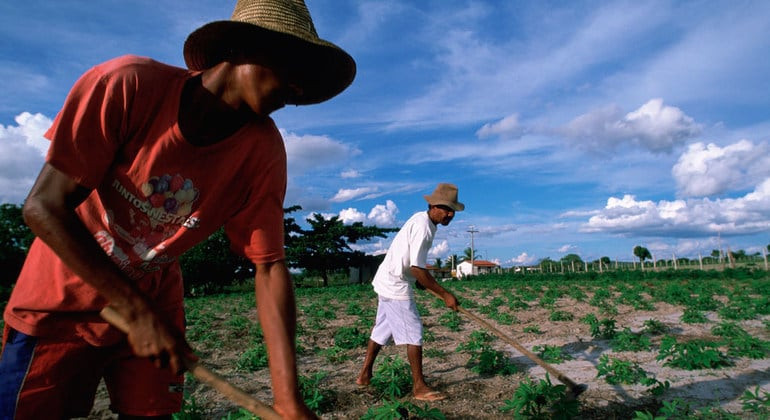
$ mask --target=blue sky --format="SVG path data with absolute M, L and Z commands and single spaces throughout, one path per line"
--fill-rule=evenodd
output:
M 301 204 L 299 219 L 316 212 L 385 227 L 399 226 L 413 213 L 427 208 L 424 199 L 440 181 L 457 183 L 465 208 L 448 227 L 439 227 L 430 258 L 459 254 L 470 245 L 470 227 L 480 256 L 509 267 L 574 253 L 589 261 L 603 256 L 630 261 L 634 245 L 647 246 L 657 259 L 706 255 L 719 246 L 759 253 L 770 241 L 770 1 L 574 1 L 401 1 L 307 0 L 320 36 L 343 47 L 356 59 L 359 71 L 351 88 L 324 104 L 284 109 L 272 114 L 286 141 L 290 178 L 285 206 Z M 97 63 L 129 52 L 183 67 L 182 46 L 187 35 L 205 22 L 229 18 L 234 2 L 157 0 L 47 1 L 0 2 L 0 202 L 21 203 L 42 164 L 47 141 L 41 138 L 79 74 Z M 367 253 L 383 252 L 391 238 L 360 245 Z

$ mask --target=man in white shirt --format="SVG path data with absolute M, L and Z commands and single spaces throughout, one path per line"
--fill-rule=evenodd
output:
M 415 282 L 434 292 L 444 300 L 446 306 L 456 311 L 458 304 L 456 297 L 438 283 L 426 268 L 428 251 L 432 245 L 438 223 L 445 226 L 450 223 L 456 212 L 464 210 L 464 205 L 458 201 L 458 189 L 454 184 L 440 183 L 431 195 L 424 196 L 429 205 L 427 212 L 417 212 L 403 226 L 394 239 L 373 280 L 373 287 L 378 296 L 378 307 L 375 325 L 371 334 L 364 363 L 356 382 L 359 386 L 368 386 L 371 380 L 374 362 L 381 348 L 392 339 L 396 345 L 405 344 L 413 378 L 413 392 L 415 399 L 423 401 L 437 401 L 445 399 L 447 395 L 432 389 L 426 384 L 422 370 L 422 323 L 415 304 L 414 293 Z

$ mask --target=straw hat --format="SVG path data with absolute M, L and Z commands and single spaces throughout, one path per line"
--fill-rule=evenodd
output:
M 444 183 L 439 183 L 438 185 L 431 195 L 424 195 L 424 197 L 430 205 L 445 205 L 451 208 L 455 211 L 462 211 L 465 207 L 463 203 L 458 202 L 458 189 L 454 184 Z
M 234 52 L 254 52 L 274 58 L 287 65 L 291 82 L 303 89 L 303 94 L 290 102 L 297 105 L 319 103 L 334 97 L 350 85 L 355 77 L 356 69 L 355 61 L 348 53 L 332 43 L 319 38 L 304 0 L 238 0 L 230 20 L 211 22 L 199 28 L 189 35 L 184 46 L 184 56 L 187 66 L 193 70 L 206 70 L 225 60 Z

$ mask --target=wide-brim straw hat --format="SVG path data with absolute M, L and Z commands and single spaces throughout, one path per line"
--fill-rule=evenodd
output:
M 455 211 L 461 211 L 465 208 L 464 204 L 458 201 L 458 189 L 454 184 L 446 183 L 439 183 L 438 185 L 431 195 L 424 195 L 425 200 L 431 205 L 445 205 L 454 210 Z
M 250 51 L 276 58 L 288 67 L 290 82 L 302 89 L 302 94 L 291 98 L 289 103 L 299 105 L 319 103 L 334 97 L 350 85 L 355 77 L 356 67 L 354 59 L 346 52 L 331 42 L 319 38 L 304 0 L 238 0 L 230 20 L 214 21 L 199 28 L 189 35 L 184 46 L 184 56 L 187 66 L 192 70 L 204 70 L 212 67 L 227 59 L 233 51 L 246 53 Z

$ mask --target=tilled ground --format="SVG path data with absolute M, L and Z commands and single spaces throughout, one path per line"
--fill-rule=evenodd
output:
M 588 325 L 580 320 L 590 313 L 599 314 L 598 309 L 582 300 L 561 297 L 555 304 L 555 309 L 571 312 L 575 318 L 569 321 L 549 321 L 551 310 L 530 302 L 529 308 L 510 311 L 518 321 L 510 325 L 492 324 L 528 349 L 546 345 L 562 347 L 574 359 L 552 365 L 575 382 L 589 385 L 588 390 L 578 398 L 581 405 L 579 419 L 625 419 L 633 417 L 635 411 L 656 412 L 663 400 L 681 399 L 695 410 L 706 410 L 711 406 L 749 419 L 751 414 L 742 411 L 740 397 L 746 391 L 757 388 L 770 393 L 770 358 L 761 359 L 735 358 L 733 366 L 720 369 L 683 370 L 664 366 L 657 358 L 661 336 L 652 336 L 652 350 L 640 352 L 613 352 L 608 341 L 592 338 Z M 434 303 L 435 298 L 422 294 L 418 299 L 429 339 L 425 344 L 424 368 L 429 384 L 450 395 L 449 399 L 429 404 L 450 419 L 491 419 L 512 417 L 500 409 L 526 377 L 535 380 L 545 379 L 545 370 L 500 340 L 494 341 L 493 346 L 509 355 L 518 372 L 507 376 L 480 376 L 467 367 L 468 354 L 456 351 L 458 345 L 467 341 L 472 332 L 484 329 L 463 316 L 459 331 L 452 331 L 438 320 L 447 310 Z M 358 419 L 371 408 L 383 403 L 383 397 L 373 387 L 361 388 L 354 383 L 365 353 L 364 347 L 345 351 L 332 358 L 324 350 L 334 346 L 334 333 L 341 327 L 371 325 L 376 299 L 367 291 L 344 292 L 330 298 L 315 294 L 298 293 L 299 319 L 300 374 L 308 375 L 324 371 L 327 375 L 320 384 L 332 401 L 330 409 L 319 414 L 326 419 Z M 247 333 L 224 326 L 238 313 L 256 321 L 256 309 L 249 308 L 251 296 L 238 295 L 239 304 L 228 304 L 225 298 L 210 306 L 214 317 L 210 322 L 211 333 L 204 339 L 192 342 L 205 364 L 260 400 L 269 403 L 272 399 L 267 368 L 251 372 L 237 371 L 235 367 L 240 356 L 249 345 Z M 715 312 L 706 312 L 708 323 L 690 324 L 680 322 L 684 307 L 655 302 L 654 310 L 642 311 L 623 305 L 617 306 L 618 314 L 614 316 L 618 329 L 629 327 L 634 332 L 642 330 L 645 320 L 654 319 L 665 324 L 678 340 L 698 338 L 715 339 L 710 329 L 721 321 Z M 669 381 L 672 387 L 660 397 L 654 399 L 643 385 L 611 385 L 597 375 L 596 365 L 603 354 L 620 359 L 634 362 L 659 381 Z M 188 391 L 194 396 L 196 407 L 204 418 L 219 419 L 239 410 L 214 391 L 188 379 Z M 763 316 L 737 323 L 753 336 L 766 341 L 770 339 L 767 323 L 770 317 Z M 102 390 L 90 419 L 112 418 L 105 395 Z M 389 355 L 406 360 L 405 348 L 390 345 L 384 348 L 378 362 Z M 481 305 L 493 297 L 488 292 L 476 297 L 475 292 L 466 291 L 458 294 Z M 334 319 L 319 318 L 316 313 L 322 307 L 334 312 Z M 365 312 L 348 316 L 350 301 L 356 302 Z M 525 327 L 537 326 L 541 333 L 524 332 Z M 402 401 L 425 405 L 405 396 Z

